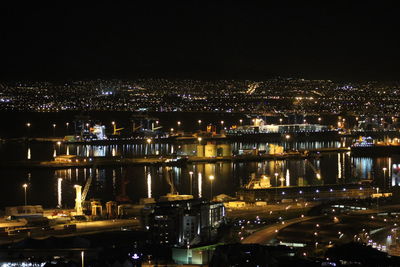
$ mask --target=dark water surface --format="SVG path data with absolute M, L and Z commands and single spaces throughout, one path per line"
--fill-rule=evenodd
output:
M 55 208 L 59 203 L 64 207 L 73 207 L 75 195 L 74 184 L 84 185 L 91 175 L 92 181 L 87 199 L 98 198 L 103 201 L 114 200 L 123 192 L 134 202 L 145 197 L 152 197 L 156 198 L 170 191 L 170 187 L 167 181 L 167 176 L 172 177 L 177 190 L 181 194 L 187 194 L 192 193 L 196 197 L 202 196 L 207 198 L 211 197 L 211 186 L 213 195 L 224 194 L 234 196 L 237 189 L 247 184 L 251 177 L 258 177 L 267 176 L 272 186 L 321 185 L 326 184 L 342 184 L 358 182 L 367 179 L 372 179 L 378 185 L 382 187 L 384 183 L 388 186 L 398 184 L 398 166 L 400 169 L 400 159 L 391 157 L 377 158 L 359 158 L 353 157 L 348 153 L 331 153 L 322 155 L 319 159 L 302 160 L 294 159 L 285 160 L 237 163 L 223 162 L 212 164 L 205 163 L 189 164 L 183 167 L 174 167 L 170 170 L 160 167 L 149 167 L 141 166 L 106 168 L 71 168 L 63 170 L 43 169 L 28 170 L 24 169 L 0 169 L 0 207 L 23 204 L 24 198 L 24 192 L 22 184 L 28 183 L 27 193 L 28 199 L 28 204 L 40 204 L 47 208 Z M 195 144 L 173 144 L 88 146 L 82 145 L 60 145 L 49 143 L 30 143 L 6 142 L 0 144 L 0 160 L 18 160 L 22 159 L 41 160 L 51 159 L 54 154 L 74 154 L 94 156 L 119 156 L 126 157 L 153 154 L 157 151 L 161 154 L 169 154 L 173 151 L 179 154 L 191 154 L 195 149 Z M 282 143 L 286 148 L 309 149 L 313 148 L 347 146 L 346 142 L 300 142 Z M 268 147 L 269 143 L 232 143 L 232 150 L 257 148 L 261 149 Z M 212 174 L 215 178 L 212 183 L 209 178 Z M 274 172 L 279 173 L 276 181 Z M 193 172 L 192 179 L 189 172 Z M 383 171 L 384 166 L 387 170 Z

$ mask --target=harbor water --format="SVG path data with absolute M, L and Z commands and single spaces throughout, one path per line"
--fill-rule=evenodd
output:
M 54 208 L 58 205 L 68 209 L 74 206 L 75 193 L 74 184 L 84 185 L 90 176 L 92 180 L 87 199 L 96 198 L 104 202 L 117 199 L 122 196 L 133 202 L 138 202 L 140 198 L 152 197 L 157 198 L 171 191 L 171 187 L 167 180 L 172 179 L 176 190 L 181 194 L 192 194 L 196 197 L 210 198 L 220 194 L 234 195 L 239 188 L 247 185 L 252 178 L 257 179 L 263 177 L 269 180 L 269 185 L 282 187 L 355 183 L 366 181 L 382 188 L 397 185 L 399 181 L 400 159 L 393 157 L 370 158 L 366 157 L 352 157 L 349 151 L 339 153 L 322 153 L 320 157 L 309 159 L 268 160 L 259 162 L 245 162 L 237 163 L 227 162 L 187 164 L 181 167 L 137 166 L 97 168 L 35 169 L 6 168 L 0 169 L 0 192 L 3 197 L 1 207 L 24 204 L 24 191 L 22 184 L 27 183 L 27 198 L 28 204 L 40 204 L 47 208 Z M 67 154 L 95 157 L 141 157 L 152 154 L 165 155 L 175 154 L 182 155 L 195 153 L 196 144 L 186 144 L 182 143 L 162 144 L 108 145 L 103 146 L 73 145 L 46 143 L 4 142 L 0 144 L 0 160 L 4 161 L 25 160 L 47 160 L 52 159 L 54 155 Z M 286 149 L 299 150 L 306 150 L 322 148 L 348 146 L 348 141 L 344 140 L 340 142 L 292 142 L 276 143 Z M 239 150 L 256 149 L 262 150 L 270 145 L 267 143 L 231 143 L 234 154 Z M 208 178 L 214 176 L 213 181 Z

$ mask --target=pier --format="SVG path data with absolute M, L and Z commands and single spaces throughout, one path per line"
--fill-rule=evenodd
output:
M 263 189 L 240 189 L 237 193 L 238 198 L 249 202 L 262 201 L 281 201 L 284 199 L 294 201 L 297 199 L 314 200 L 329 199 L 358 198 L 362 199 L 371 197 L 376 191 L 372 186 L 368 185 L 368 186 L 357 184 L 336 184 L 332 185 L 306 186 L 276 187 L 271 187 Z
M 193 156 L 171 157 L 153 156 L 133 158 L 125 158 L 115 157 L 111 158 L 93 157 L 78 157 L 75 159 L 64 161 L 59 161 L 55 160 L 51 161 L 33 161 L 29 160 L 19 161 L 4 161 L 0 163 L 0 168 L 54 168 L 58 169 L 71 168 L 79 168 L 115 166 L 144 165 L 155 165 L 178 166 L 188 163 L 212 163 L 225 161 L 226 162 L 245 162 L 256 161 L 273 160 L 296 159 L 308 159 L 321 157 L 316 153 L 306 153 L 295 152 L 291 153 L 273 154 L 251 155 L 223 156 L 217 157 L 201 157 Z

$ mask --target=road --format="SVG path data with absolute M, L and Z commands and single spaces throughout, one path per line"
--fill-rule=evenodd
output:
M 295 203 L 275 204 L 270 204 L 263 206 L 249 206 L 237 208 L 227 208 L 227 216 L 230 218 L 243 218 L 247 219 L 254 218 L 257 216 L 262 217 L 269 216 L 271 211 L 274 214 L 278 213 L 286 218 L 285 214 L 302 213 L 306 213 L 310 208 L 320 204 L 319 202 L 308 202 L 302 203 L 293 202 Z
M 276 236 L 278 231 L 290 225 L 305 221 L 314 219 L 319 217 L 321 216 L 314 216 L 312 217 L 302 217 L 284 221 L 284 224 L 280 223 L 281 224 L 274 224 L 260 230 L 243 239 L 241 243 L 246 244 L 265 244 Z

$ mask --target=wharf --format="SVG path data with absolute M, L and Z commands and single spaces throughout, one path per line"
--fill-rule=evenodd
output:
M 244 155 L 217 157 L 207 157 L 185 156 L 180 158 L 164 157 L 156 157 L 126 158 L 115 157 L 111 158 L 81 158 L 78 160 L 74 160 L 70 162 L 48 161 L 33 161 L 29 160 L 17 161 L 9 161 L 11 162 L 4 161 L 0 163 L 0 168 L 53 168 L 57 169 L 74 168 L 104 167 L 111 166 L 146 165 L 182 166 L 187 163 L 198 163 L 205 162 L 209 163 L 225 161 L 226 162 L 245 162 L 271 160 L 294 159 L 307 159 L 320 157 L 319 155 L 311 153 L 307 154 L 295 152 L 297 153 L 270 154 L 260 155 Z
M 368 185 L 367 186 L 358 184 L 333 184 L 331 185 L 298 186 L 273 187 L 258 189 L 250 189 L 242 188 L 237 193 L 237 197 L 242 200 L 252 202 L 260 200 L 265 201 L 278 201 L 284 199 L 289 199 L 294 201 L 296 199 L 315 200 L 349 198 L 358 198 L 362 199 L 371 197 L 375 190 L 372 186 Z

